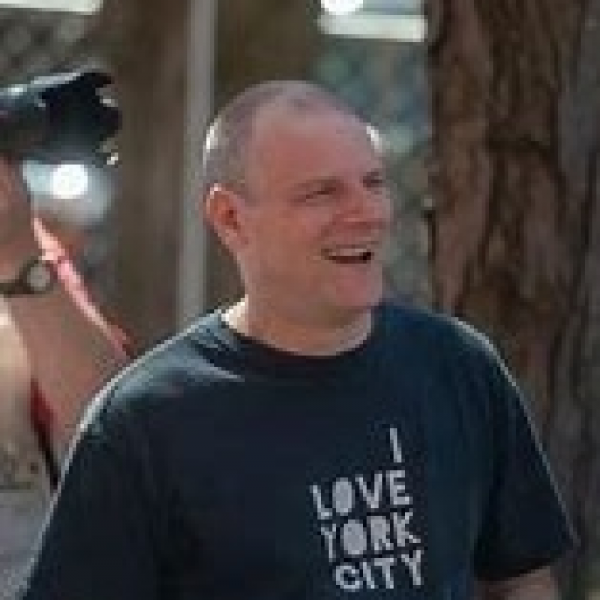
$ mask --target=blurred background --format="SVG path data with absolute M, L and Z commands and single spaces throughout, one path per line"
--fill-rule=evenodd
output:
M 600 0 L 563 0 L 520 2 L 509 0 L 311 0 L 299 3 L 276 0 L 0 0 L 0 85 L 10 85 L 53 72 L 95 64 L 112 74 L 110 92 L 121 107 L 123 123 L 117 138 L 118 161 L 110 166 L 27 164 L 25 168 L 36 206 L 54 225 L 74 253 L 103 308 L 127 329 L 140 350 L 187 324 L 194 316 L 235 295 L 239 287 L 231 264 L 202 226 L 197 207 L 199 151 L 204 128 L 217 107 L 250 83 L 276 77 L 313 79 L 339 93 L 382 133 L 397 203 L 394 237 L 387 270 L 390 295 L 454 312 L 491 335 L 522 382 L 580 538 L 579 549 L 559 570 L 568 600 L 600 599 L 600 401 L 600 87 Z

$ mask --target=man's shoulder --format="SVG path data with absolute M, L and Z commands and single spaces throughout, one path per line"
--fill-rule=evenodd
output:
M 407 328 L 425 333 L 430 331 L 436 334 L 451 335 L 474 335 L 475 329 L 459 318 L 451 314 L 426 305 L 411 304 L 394 301 L 386 301 L 378 308 L 385 321 L 396 327 Z
M 401 336 L 410 339 L 412 344 L 420 344 L 437 349 L 442 352 L 446 350 L 452 352 L 459 351 L 487 355 L 495 355 L 495 350 L 487 335 L 465 320 L 452 314 L 428 306 L 393 302 L 386 302 L 380 306 L 380 315 L 387 331 L 392 332 L 392 336 Z
M 211 358 L 214 342 L 210 334 L 214 318 L 212 314 L 200 318 L 186 329 L 159 342 L 133 360 L 116 375 L 96 396 L 87 413 L 88 419 L 96 419 L 99 413 L 151 411 L 175 398 L 180 398 L 193 393 L 194 388 L 201 385 L 211 368 Z

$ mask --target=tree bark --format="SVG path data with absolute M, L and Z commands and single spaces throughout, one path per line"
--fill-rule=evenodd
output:
M 532 401 L 533 411 L 581 540 L 577 551 L 562 572 L 562 583 L 570 598 L 591 598 L 600 592 L 600 304 L 600 217 L 598 202 L 598 160 L 600 145 L 599 80 L 600 2 L 596 0 L 451 0 L 429 0 L 427 7 L 430 24 L 430 55 L 435 166 L 433 184 L 436 205 L 432 218 L 432 266 L 435 303 L 479 326 L 499 345 Z

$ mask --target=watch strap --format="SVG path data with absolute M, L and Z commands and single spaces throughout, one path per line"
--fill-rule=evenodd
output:
M 9 297 L 28 295 L 35 295 L 45 293 L 49 291 L 54 287 L 57 277 L 54 261 L 41 253 L 30 258 L 24 263 L 16 277 L 11 280 L 5 281 L 0 281 L 0 294 Z M 34 284 L 31 280 L 31 276 L 35 268 L 39 268 L 41 265 L 47 267 L 47 281 L 43 281 L 38 284 Z

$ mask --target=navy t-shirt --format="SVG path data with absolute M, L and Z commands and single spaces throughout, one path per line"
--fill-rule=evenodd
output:
M 234 333 L 215 312 L 133 364 L 101 394 L 87 415 L 24 593 L 25 600 L 213 600 L 367 599 L 400 598 L 404 600 L 471 599 L 474 578 L 505 579 L 551 563 L 570 546 L 570 530 L 517 388 L 486 340 L 457 320 L 413 309 L 383 306 L 377 310 L 374 330 L 364 345 L 332 357 L 306 357 L 283 352 Z

